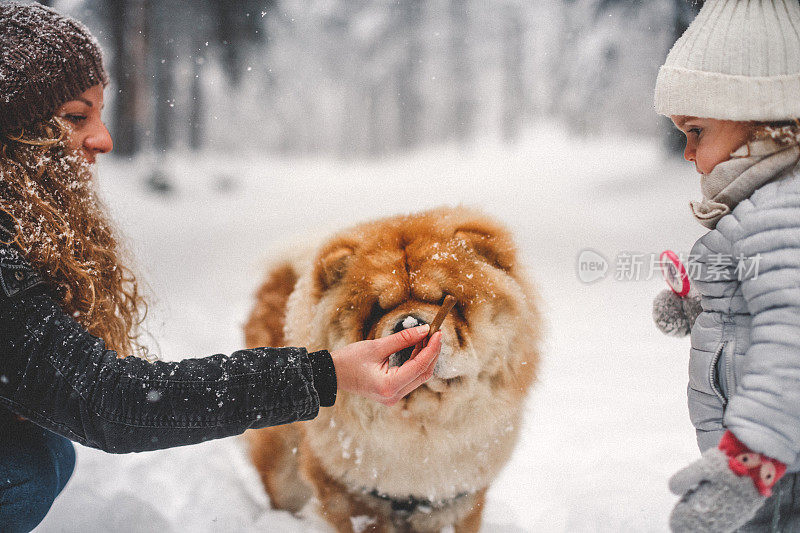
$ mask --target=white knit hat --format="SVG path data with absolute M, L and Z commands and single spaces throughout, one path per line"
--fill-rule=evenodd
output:
M 655 109 L 661 115 L 681 115 L 739 121 L 774 121 L 800 118 L 800 0 L 707 0 L 694 21 L 673 46 L 658 74 L 655 91 Z

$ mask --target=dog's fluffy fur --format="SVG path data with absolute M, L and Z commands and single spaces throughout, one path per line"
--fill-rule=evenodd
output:
M 322 515 L 340 531 L 435 531 L 452 524 L 457 532 L 478 531 L 486 489 L 509 458 L 517 439 L 524 400 L 536 374 L 540 328 L 537 299 L 522 270 L 510 234 L 500 225 L 479 212 L 463 208 L 442 208 L 420 214 L 389 218 L 362 224 L 330 238 L 311 256 L 274 267 L 257 294 L 257 303 L 245 327 L 247 346 L 290 345 L 333 350 L 354 342 L 390 335 L 409 314 L 430 323 L 447 293 L 459 301 L 442 326 L 443 345 L 433 378 L 391 408 L 340 390 L 334 407 L 322 409 L 313 421 L 247 432 L 250 452 L 274 507 L 297 512 L 315 495 Z

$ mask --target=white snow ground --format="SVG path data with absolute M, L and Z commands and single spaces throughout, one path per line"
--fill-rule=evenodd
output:
M 466 149 L 447 147 L 379 161 L 284 160 L 263 156 L 174 157 L 164 167 L 179 176 L 177 192 L 166 199 L 143 190 L 146 161 L 107 160 L 99 165 L 100 187 L 122 230 L 153 304 L 147 324 L 156 340 L 152 350 L 169 359 L 232 351 L 242 346 L 241 329 L 267 258 L 305 235 L 334 230 L 361 220 L 448 204 L 477 205 L 511 226 L 542 295 L 548 330 L 540 379 L 529 401 L 524 429 L 515 455 L 490 490 L 482 531 L 508 533 L 532 532 L 667 531 L 666 520 L 675 498 L 666 489 L 669 475 L 698 456 L 684 401 L 689 341 L 661 336 L 651 321 L 651 299 L 665 286 L 658 272 L 648 280 L 626 281 L 614 279 L 617 253 L 655 254 L 667 248 L 686 253 L 704 230 L 689 216 L 688 201 L 700 195 L 698 178 L 689 164 L 665 159 L 655 141 L 629 139 L 577 140 L 553 126 L 539 128 L 514 147 L 482 142 Z M 77 472 L 40 527 L 38 532 L 299 532 L 327 530 L 316 517 L 297 518 L 271 508 L 235 437 L 191 447 L 118 457 L 78 446 Z M 582 284 L 576 273 L 577 255 L 588 247 L 609 259 L 609 275 L 593 284 Z M 649 261 L 645 261 L 642 278 L 648 277 Z

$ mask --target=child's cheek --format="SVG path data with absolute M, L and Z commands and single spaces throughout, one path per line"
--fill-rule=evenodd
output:
M 703 151 L 698 150 L 696 163 L 698 171 L 703 174 L 709 174 L 719 164 L 730 159 L 730 153 L 727 148 Z

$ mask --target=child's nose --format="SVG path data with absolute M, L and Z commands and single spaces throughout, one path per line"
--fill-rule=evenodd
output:
M 685 147 L 684 153 L 684 157 L 687 161 L 694 162 L 695 160 L 695 156 L 696 156 L 694 147 L 689 143 L 687 141 L 686 149 Z

